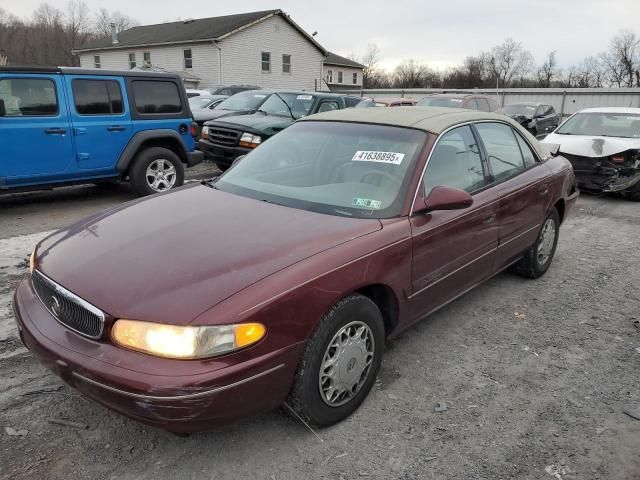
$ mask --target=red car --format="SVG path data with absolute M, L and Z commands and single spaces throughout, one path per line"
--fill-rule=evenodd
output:
M 552 261 L 561 224 L 578 196 L 571 165 L 561 156 L 549 156 L 523 128 L 503 115 L 441 108 L 351 109 L 306 117 L 251 152 L 214 183 L 193 184 L 176 191 L 133 202 L 86 219 L 41 241 L 33 252 L 31 270 L 14 293 L 15 314 L 23 342 L 41 362 L 75 388 L 100 403 L 131 418 L 175 432 L 192 432 L 275 408 L 286 402 L 306 421 L 323 427 L 348 417 L 368 395 L 381 365 L 384 341 L 508 267 L 531 279 L 543 275 Z

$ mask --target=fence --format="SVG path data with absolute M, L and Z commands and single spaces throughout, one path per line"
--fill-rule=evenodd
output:
M 376 98 L 388 98 L 405 97 L 415 99 L 419 99 L 429 94 L 436 93 L 463 93 L 484 94 L 497 99 L 501 106 L 513 103 L 524 102 L 536 102 L 551 105 L 565 117 L 585 108 L 598 107 L 640 107 L 640 88 L 507 88 L 505 89 L 473 89 L 469 90 L 451 89 L 368 89 L 360 90 L 361 96 Z M 344 93 L 356 93 L 352 90 Z

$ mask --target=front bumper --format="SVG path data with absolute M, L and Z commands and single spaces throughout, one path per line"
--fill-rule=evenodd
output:
M 203 162 L 205 157 L 203 152 L 198 150 L 195 150 L 191 152 L 187 152 L 187 159 L 186 163 L 188 167 L 192 167 L 199 164 Z
M 42 364 L 71 386 L 97 402 L 132 419 L 176 433 L 188 433 L 205 430 L 277 408 L 286 400 L 303 344 L 298 344 L 236 364 L 227 361 L 224 367 L 203 372 L 203 363 L 196 361 L 170 361 L 121 349 L 109 343 L 84 339 L 56 322 L 35 294 L 28 274 L 20 283 L 14 295 L 14 311 L 22 342 Z M 156 370 L 153 374 L 139 370 Z M 166 367 L 175 364 L 175 370 Z
M 206 159 L 229 167 L 237 157 L 244 155 L 252 151 L 252 149 L 236 146 L 225 146 L 214 144 L 211 141 L 200 139 L 197 145 L 198 149 L 204 152 Z

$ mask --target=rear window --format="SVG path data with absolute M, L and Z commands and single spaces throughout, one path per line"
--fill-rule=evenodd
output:
M 81 115 L 102 115 L 121 114 L 124 110 L 121 89 L 119 83 L 113 80 L 87 80 L 75 79 L 72 83 L 72 87 L 76 111 Z
M 426 97 L 419 101 L 417 105 L 420 106 L 445 107 L 452 108 L 463 108 L 463 99 L 459 98 L 428 97 Z
M 5 79 L 0 80 L 0 98 L 4 103 L 6 116 L 56 116 L 58 113 L 58 105 L 56 95 L 56 88 L 54 82 L 49 79 L 21 78 Z
M 136 109 L 139 114 L 169 114 L 182 112 L 182 106 L 181 97 L 177 86 L 174 82 L 156 81 L 149 81 L 135 80 L 132 83 Z

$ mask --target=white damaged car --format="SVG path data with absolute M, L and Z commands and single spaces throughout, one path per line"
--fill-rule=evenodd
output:
M 559 150 L 571 163 L 574 169 L 579 188 L 586 191 L 597 192 L 618 192 L 631 200 L 640 201 L 640 108 L 590 108 L 579 111 L 569 118 L 552 133 L 545 138 L 541 143 L 559 146 Z

